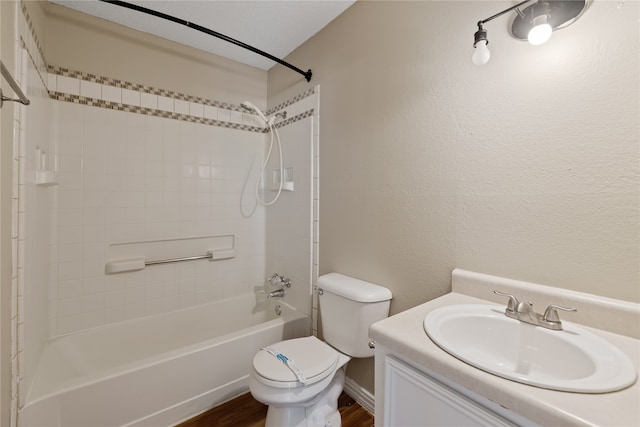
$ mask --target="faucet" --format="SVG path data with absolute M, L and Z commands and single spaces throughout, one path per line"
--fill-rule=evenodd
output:
M 266 279 L 271 285 L 276 286 L 280 285 L 280 288 L 271 292 L 267 293 L 267 298 L 284 297 L 285 295 L 285 288 L 291 288 L 291 283 L 290 279 L 286 278 L 283 276 L 276 273 L 270 277 Z
M 536 313 L 533 309 L 533 302 L 521 302 L 514 296 L 494 289 L 494 294 L 508 297 L 509 299 L 505 313 L 506 316 L 523 322 L 553 330 L 562 330 L 562 323 L 559 318 L 557 310 L 573 312 L 577 311 L 577 309 L 552 304 L 548 306 L 543 314 Z
M 267 294 L 267 298 L 282 297 L 284 297 L 285 293 L 284 288 L 280 288 Z

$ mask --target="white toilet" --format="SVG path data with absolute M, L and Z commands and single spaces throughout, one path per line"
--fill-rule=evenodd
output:
M 255 399 L 269 406 L 265 427 L 341 427 L 341 421 L 337 406 L 338 398 L 343 389 L 347 362 L 353 357 L 361 358 L 372 357 L 374 353 L 368 335 L 370 325 L 387 317 L 392 296 L 390 290 L 384 287 L 336 273 L 331 273 L 318 278 L 318 288 L 322 331 L 326 343 L 313 336 L 282 341 L 273 344 L 255 354 L 249 382 L 250 391 Z

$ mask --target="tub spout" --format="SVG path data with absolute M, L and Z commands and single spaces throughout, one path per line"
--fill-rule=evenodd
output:
M 268 293 L 267 298 L 282 297 L 284 297 L 285 293 L 284 289 L 282 288 Z

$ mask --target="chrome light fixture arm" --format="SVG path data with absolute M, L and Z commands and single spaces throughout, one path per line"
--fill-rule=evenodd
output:
M 525 0 L 496 14 L 493 15 L 483 20 L 478 21 L 478 31 L 474 35 L 474 48 L 479 41 L 484 40 L 488 42 L 487 35 L 487 31 L 483 27 L 484 24 L 509 12 L 516 9 L 519 15 L 523 17 L 523 13 L 518 9 L 522 6 L 535 0 Z
M 577 20 L 586 9 L 588 4 L 592 0 L 526 0 L 519 3 L 478 22 L 478 30 L 474 35 L 474 53 L 472 57 L 473 64 L 482 65 L 487 63 L 490 57 L 490 53 L 487 47 L 488 42 L 487 33 L 483 26 L 488 22 L 516 9 L 518 14 L 513 21 L 510 27 L 511 36 L 519 40 L 527 40 L 533 45 L 538 45 L 547 42 L 553 31 L 567 27 Z

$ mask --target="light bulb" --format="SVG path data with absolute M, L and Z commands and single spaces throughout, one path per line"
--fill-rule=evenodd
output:
M 550 37 L 552 33 L 552 27 L 548 24 L 542 24 L 544 25 L 539 25 L 531 29 L 528 34 L 528 40 L 530 44 L 535 45 L 540 45 L 546 42 Z
M 490 57 L 490 52 L 487 46 L 487 40 L 481 40 L 476 43 L 472 56 L 472 60 L 473 64 L 480 66 L 485 64 L 489 61 Z
M 535 17 L 532 21 L 532 27 L 528 34 L 528 40 L 530 44 L 535 45 L 539 45 L 545 43 L 550 37 L 552 33 L 552 28 L 547 19 L 549 15 L 543 14 Z

